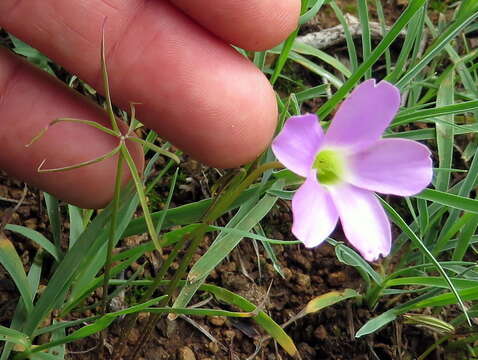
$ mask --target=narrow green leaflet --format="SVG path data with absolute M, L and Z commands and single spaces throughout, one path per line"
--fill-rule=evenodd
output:
M 447 305 L 457 304 L 457 296 L 453 293 L 445 293 L 447 294 L 442 294 L 419 302 L 413 307 L 417 309 L 428 307 L 446 306 Z M 473 301 L 478 300 L 478 286 L 468 288 L 458 291 L 460 298 L 464 301 Z
M 27 314 L 31 314 L 33 310 L 32 296 L 26 274 L 24 270 L 22 262 L 15 249 L 11 241 L 0 231 L 0 263 L 10 275 L 21 295 L 21 298 L 25 306 Z
M 396 84 L 396 86 L 402 89 L 412 81 L 436 56 L 439 52 L 469 24 L 478 17 L 478 12 L 467 14 L 452 22 L 450 26 L 438 36 L 417 64 L 400 79 Z
M 350 30 L 348 23 L 342 11 L 335 1 L 331 0 L 329 4 L 343 28 L 349 56 L 349 60 L 352 68 L 352 72 L 355 72 L 358 67 L 358 61 L 356 49 L 354 41 L 352 36 Z M 370 69 L 367 69 L 366 72 L 370 72 Z
M 436 132 L 438 149 L 439 167 L 442 168 L 451 168 L 452 166 L 454 143 L 454 128 L 451 126 L 444 123 L 436 123 Z M 450 69 L 440 85 L 437 98 L 437 107 L 450 105 L 454 103 L 454 89 L 455 81 L 453 68 Z M 437 174 L 435 185 L 437 190 L 446 192 L 449 186 L 450 177 L 450 173 L 442 171 Z M 452 124 L 454 120 L 453 115 L 446 115 L 441 119 Z
M 143 310 L 146 312 L 161 314 L 180 314 L 196 316 L 223 316 L 227 317 L 248 318 L 254 317 L 256 315 L 252 312 L 237 312 L 221 310 L 216 309 L 196 308 L 147 308 Z
M 369 0 L 358 0 L 358 10 L 359 16 L 362 32 L 362 37 L 363 59 L 366 60 L 370 56 L 372 44 L 371 46 L 371 38 L 369 22 L 369 11 L 367 1 Z M 372 78 L 372 70 L 373 69 L 369 68 L 366 73 L 366 79 Z
M 61 254 L 61 246 L 60 242 L 61 232 L 61 224 L 59 203 L 58 199 L 48 193 L 44 193 L 44 196 L 46 204 L 51 230 L 53 235 L 54 243 L 56 247 L 59 254 Z
M 103 239 L 100 234 L 108 222 L 111 211 L 110 206 L 99 214 L 85 230 L 78 239 L 75 244 L 65 256 L 59 264 L 54 274 L 50 279 L 46 288 L 35 305 L 34 310 L 27 320 L 24 329 L 25 333 L 32 334 L 36 328 L 61 299 L 65 296 L 79 270 L 84 263 L 86 257 L 92 255 L 100 244 L 97 243 Z M 134 195 L 130 189 L 123 191 L 122 200 L 121 202 L 122 206 L 128 206 Z
M 68 205 L 69 221 L 69 248 L 71 248 L 84 230 L 84 226 L 81 212 L 82 210 L 77 207 L 72 205 Z
M 356 339 L 366 335 L 373 333 L 377 331 L 396 319 L 399 311 L 395 309 L 391 309 L 374 318 L 370 320 L 363 326 L 359 329 L 355 335 Z
M 270 336 L 276 340 L 289 355 L 294 356 L 298 353 L 298 351 L 293 341 L 281 327 L 274 321 L 262 310 L 257 311 L 257 307 L 246 299 L 232 292 L 217 286 L 206 284 L 201 286 L 201 289 L 213 294 L 217 299 L 236 306 L 244 311 L 251 312 L 257 312 L 257 314 L 253 319 L 256 323 L 262 327 Z
M 457 114 L 461 114 L 472 111 L 478 109 L 478 99 L 469 101 L 458 103 L 450 105 L 446 105 L 430 109 L 418 110 L 413 112 L 401 114 L 401 113 L 393 120 L 392 126 L 402 125 L 434 117 Z
M 353 250 L 347 246 L 339 243 L 330 239 L 329 238 L 328 242 L 335 246 L 335 250 L 338 260 L 345 264 L 356 267 L 356 268 L 360 269 L 367 274 L 373 279 L 376 284 L 380 285 L 383 281 L 382 276 L 375 271 L 362 257 Z
M 31 342 L 28 336 L 16 330 L 10 329 L 6 327 L 0 325 L 0 341 L 10 342 L 16 344 L 23 346 L 28 349 L 31 345 Z
M 286 322 L 288 323 L 294 322 L 303 317 L 317 312 L 323 309 L 348 299 L 352 298 L 356 298 L 361 297 L 359 293 L 352 289 L 346 289 L 339 291 L 333 291 L 326 293 L 314 298 L 308 302 L 306 306 L 296 315 Z
M 318 111 L 319 118 L 323 119 L 332 112 L 335 108 L 345 97 L 350 90 L 359 82 L 362 77 L 375 63 L 390 46 L 404 28 L 415 14 L 418 11 L 426 4 L 426 0 L 415 0 L 410 2 L 408 6 L 390 30 L 386 34 L 382 40 L 372 52 L 366 61 L 365 60 L 344 84 Z
M 233 233 L 221 233 L 207 251 L 191 269 L 188 275 L 188 280 L 175 301 L 173 307 L 185 307 L 189 302 L 194 294 L 210 273 L 237 245 L 243 239 L 243 235 L 237 235 Z M 277 200 L 277 196 L 265 195 L 253 208 L 239 218 L 239 212 L 231 221 L 231 223 L 236 223 L 233 228 L 242 231 L 250 231 L 270 210 Z M 282 187 L 276 183 L 276 187 Z M 278 183 L 284 183 L 279 180 Z
M 404 314 L 403 316 L 405 324 L 411 324 L 418 325 L 422 327 L 425 327 L 433 331 L 437 332 L 441 334 L 448 333 L 454 333 L 455 331 L 454 326 L 442 320 L 432 316 L 427 315 L 415 314 Z
M 314 18 L 319 11 L 323 4 L 324 4 L 325 0 L 316 0 L 315 4 L 307 11 L 301 15 L 299 23 L 302 25 Z
M 319 60 L 324 62 L 329 65 L 333 67 L 337 70 L 342 73 L 342 75 L 348 78 L 352 74 L 350 70 L 341 62 L 334 57 L 325 52 L 315 48 L 307 44 L 300 42 L 296 40 L 292 48 L 293 51 L 299 54 L 304 55 L 308 55 L 316 57 Z
M 289 57 L 289 54 L 296 37 L 298 33 L 299 29 L 294 30 L 285 41 L 283 45 L 282 50 L 276 62 L 273 73 L 270 80 L 270 81 L 273 86 L 279 77 L 284 66 Z M 304 14 L 307 9 L 308 0 L 301 0 L 301 14 Z
M 142 311 L 147 308 L 157 303 L 165 298 L 165 295 L 157 298 L 154 298 L 144 303 L 132 306 L 127 309 L 109 313 L 96 320 L 91 324 L 85 326 L 62 338 L 54 340 L 46 344 L 40 345 L 35 347 L 29 351 L 20 354 L 15 358 L 18 360 L 29 357 L 30 354 L 42 351 L 63 344 L 81 339 L 100 332 L 109 326 L 117 317 Z
M 394 279 L 388 280 L 384 285 L 388 287 L 397 286 L 402 286 L 419 285 L 423 286 L 432 287 L 449 288 L 449 286 L 445 279 L 438 277 L 427 276 L 425 277 L 402 277 Z M 457 278 L 450 278 L 450 280 L 453 284 L 457 290 L 474 287 L 478 287 L 478 280 L 473 280 Z
M 4 226 L 6 230 L 12 231 L 22 235 L 31 240 L 43 248 L 47 252 L 57 261 L 59 261 L 61 256 L 56 246 L 42 234 L 32 229 L 22 226 L 10 224 Z
M 163 228 L 179 225 L 187 225 L 199 222 L 202 217 L 211 205 L 212 201 L 211 199 L 204 199 L 191 204 L 183 205 L 178 207 L 156 212 L 151 214 L 154 222 L 157 223 L 162 218 L 164 213 L 166 212 L 166 216 L 164 217 Z M 131 221 L 123 233 L 122 237 L 126 237 L 143 233 L 147 231 L 146 224 L 143 216 Z M 241 194 L 237 200 L 226 210 L 229 211 L 238 207 L 256 195 L 259 185 L 255 185 Z
M 41 275 L 43 262 L 43 258 L 44 252 L 40 249 L 35 256 L 31 265 L 30 268 L 27 279 L 29 284 L 30 291 L 32 296 L 32 301 L 36 293 L 39 286 Z M 10 325 L 10 330 L 19 330 L 22 326 L 28 315 L 25 310 L 24 302 L 18 302 Z M 4 360 L 8 359 L 11 352 L 14 347 L 14 342 L 9 342 L 4 345 L 2 353 L 0 357 L 0 360 Z
M 466 197 L 456 195 L 448 193 L 430 189 L 426 189 L 419 194 L 413 196 L 419 199 L 427 200 L 435 202 L 447 206 L 457 209 L 466 211 L 474 213 L 478 213 L 478 200 L 471 199 Z
M 448 284 L 449 288 L 454 296 L 456 301 L 460 306 L 468 321 L 471 327 L 471 321 L 468 316 L 466 307 L 459 293 L 450 279 L 446 272 L 441 265 L 433 255 L 423 243 L 410 228 L 398 213 L 386 202 L 379 198 L 382 204 L 394 223 L 407 235 L 414 245 L 420 249 L 426 257 L 428 257 L 433 264 L 435 265 L 436 269 Z

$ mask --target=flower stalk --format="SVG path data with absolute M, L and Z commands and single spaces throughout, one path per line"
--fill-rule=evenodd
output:
M 111 215 L 109 234 L 107 252 L 107 256 L 104 268 L 104 278 L 102 290 L 102 298 L 101 315 L 105 315 L 108 311 L 108 287 L 111 276 L 112 258 L 115 241 L 117 219 L 119 208 L 119 203 L 121 192 L 121 188 L 123 169 L 123 155 L 120 153 L 118 157 L 113 201 L 112 204 L 113 207 Z M 105 330 L 100 333 L 99 354 L 100 359 L 104 359 L 105 343 Z

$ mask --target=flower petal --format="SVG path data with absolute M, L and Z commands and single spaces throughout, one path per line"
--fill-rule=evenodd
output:
M 315 114 L 305 114 L 307 115 L 294 116 L 288 119 L 279 135 L 275 138 L 272 144 L 272 149 L 275 155 L 282 164 L 295 173 L 301 176 L 306 177 L 309 173 L 315 156 L 322 142 L 323 136 L 323 131 Z
M 312 170 L 303 185 L 296 192 L 292 200 L 293 223 L 292 232 L 307 247 L 313 247 L 319 245 L 329 236 L 336 226 L 338 219 L 337 211 L 327 190 L 318 183 L 315 170 Z
M 350 175 L 349 182 L 356 186 L 381 193 L 398 195 L 403 196 L 410 196 L 418 193 L 428 186 L 432 179 L 433 174 L 431 153 L 427 147 L 415 141 L 403 139 L 382 139 L 370 147 L 358 153 L 353 154 L 348 160 Z
M 382 81 L 376 84 L 374 79 L 371 79 L 358 86 L 340 106 L 335 115 L 327 132 L 325 141 L 328 145 L 349 148 L 355 150 L 363 149 L 381 138 L 382 134 L 395 116 L 400 106 L 400 94 L 398 88 L 386 81 Z
M 361 189 L 349 184 L 345 184 L 331 188 L 330 192 L 339 215 L 344 232 L 348 240 L 362 255 L 367 261 L 374 261 L 381 255 L 385 256 L 389 254 L 391 246 L 391 226 L 383 208 L 373 193 L 369 191 Z

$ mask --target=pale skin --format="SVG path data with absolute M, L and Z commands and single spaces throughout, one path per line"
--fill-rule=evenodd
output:
M 105 47 L 113 102 L 127 110 L 129 102 L 137 102 L 137 116 L 146 125 L 198 160 L 215 167 L 235 167 L 251 161 L 269 145 L 276 125 L 277 107 L 274 92 L 263 74 L 228 44 L 233 44 L 249 50 L 263 50 L 280 43 L 297 25 L 300 8 L 300 0 L 54 0 L 0 0 L 0 26 L 36 48 L 103 93 L 100 68 L 101 27 L 106 16 Z M 100 108 L 4 49 L 0 49 L 0 167 L 12 175 L 81 207 L 96 208 L 103 206 L 112 198 L 116 158 L 82 168 L 60 173 L 39 174 L 36 167 L 46 158 L 46 168 L 67 166 L 91 159 L 108 152 L 117 145 L 117 139 L 85 125 L 64 123 L 51 127 L 43 138 L 29 148 L 24 148 L 36 134 L 54 119 L 66 117 L 94 120 L 107 125 L 109 120 Z M 140 148 L 134 144 L 128 144 L 138 166 L 143 167 L 143 158 Z

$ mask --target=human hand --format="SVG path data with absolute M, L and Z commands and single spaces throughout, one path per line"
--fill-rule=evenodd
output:
M 74 1 L 54 0 L 0 0 L 0 26 L 34 47 L 103 93 L 99 56 L 102 24 L 106 16 L 106 54 L 113 102 L 124 108 L 131 102 L 138 102 L 137 111 L 140 121 L 198 160 L 215 167 L 234 167 L 252 160 L 269 144 L 276 124 L 277 110 L 275 95 L 264 75 L 231 47 L 229 43 L 251 50 L 267 49 L 281 42 L 297 25 L 300 6 L 300 0 L 78 0 Z M 48 168 L 68 166 L 97 157 L 108 152 L 116 146 L 117 139 L 90 127 L 69 123 L 62 123 L 50 129 L 43 138 L 27 149 L 25 145 L 54 119 L 65 117 L 86 119 L 108 124 L 104 111 L 72 91 L 55 79 L 10 54 L 7 50 L 0 49 L 0 145 L 0 167 L 13 175 L 80 207 L 102 207 L 112 198 L 116 158 L 82 168 L 59 173 L 37 173 L 37 167 L 46 158 Z M 135 144 L 128 144 L 139 167 L 144 163 L 141 149 Z

